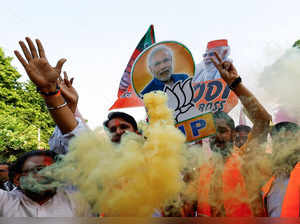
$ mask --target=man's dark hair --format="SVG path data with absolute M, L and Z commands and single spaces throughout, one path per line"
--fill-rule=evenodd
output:
M 31 157 L 36 156 L 46 156 L 50 157 L 55 161 L 59 160 L 58 159 L 58 154 L 53 151 L 47 150 L 32 150 L 34 151 L 27 152 L 21 155 L 9 168 L 9 179 L 13 184 L 13 180 L 16 174 L 18 174 L 22 173 L 23 166 L 26 160 Z
M 272 127 L 270 132 L 271 136 L 275 136 L 279 133 L 285 131 L 289 131 L 293 133 L 295 133 L 299 130 L 299 126 L 295 123 L 291 122 L 281 122 L 279 123 L 278 123 Z
M 137 131 L 138 130 L 136 121 L 135 120 L 132 116 L 126 113 L 122 112 L 112 112 L 108 114 L 108 118 L 103 124 L 104 126 L 108 128 L 108 124 L 111 120 L 116 118 L 120 118 L 129 123 L 133 126 L 134 131 Z
M 242 131 L 248 133 L 252 130 L 251 129 L 249 126 L 245 125 L 239 125 L 235 127 L 235 131 L 238 132 Z
M 235 130 L 235 123 L 233 119 L 226 113 L 222 111 L 218 111 L 213 114 L 214 119 L 223 119 L 225 120 L 227 125 L 229 126 L 231 130 Z

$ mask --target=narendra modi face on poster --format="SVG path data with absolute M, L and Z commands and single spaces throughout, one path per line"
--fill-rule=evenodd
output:
M 179 43 L 174 41 L 165 41 L 153 45 L 145 50 L 136 60 L 132 70 L 132 83 L 135 90 L 138 96 L 142 97 L 143 95 L 152 91 L 164 91 L 167 85 L 170 89 L 177 81 L 184 81 L 190 77 L 194 75 L 195 68 L 194 63 L 192 56 L 190 52 L 186 47 Z

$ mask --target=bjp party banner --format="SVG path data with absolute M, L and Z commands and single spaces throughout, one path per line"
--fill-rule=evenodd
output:
M 192 79 L 195 71 L 195 66 L 193 58 L 190 51 L 181 43 L 174 41 L 164 41 L 159 43 L 152 45 L 143 51 L 138 57 L 133 65 L 131 79 L 132 77 L 132 85 L 136 94 L 141 98 L 146 94 L 153 91 L 163 91 L 168 97 L 168 106 L 173 112 L 174 119 L 178 128 L 186 135 L 188 142 L 193 141 L 215 134 L 216 131 L 212 113 L 207 113 L 204 115 L 198 110 L 194 101 L 194 91 L 192 83 Z
M 197 83 L 193 83 L 194 97 L 193 101 L 199 111 L 199 112 L 203 113 L 210 112 L 223 111 L 227 113 L 231 111 L 238 103 L 238 97 L 231 91 L 226 83 L 223 79 L 216 79 Z
M 197 140 L 210 136 L 215 135 L 216 131 L 215 126 L 215 122 L 212 113 L 206 113 L 199 116 L 199 115 L 193 118 L 177 123 L 176 126 L 178 128 L 185 134 L 188 142 L 196 141 Z
M 139 97 L 138 98 L 132 88 L 131 83 L 131 72 L 132 66 L 135 60 L 140 53 L 146 48 L 155 43 L 154 27 L 151 25 L 144 36 L 143 37 L 138 44 L 132 55 L 122 76 L 119 87 L 118 94 L 118 98 L 115 102 L 110 108 L 109 110 L 117 109 L 122 108 L 133 107 L 144 106 L 144 105 L 142 101 Z

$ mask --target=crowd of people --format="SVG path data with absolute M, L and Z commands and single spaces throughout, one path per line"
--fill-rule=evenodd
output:
M 168 208 L 158 208 L 153 212 L 153 216 L 234 217 L 299 217 L 300 207 L 300 164 L 298 159 L 297 140 L 299 128 L 296 123 L 288 122 L 281 122 L 271 126 L 272 117 L 252 93 L 247 89 L 232 62 L 228 58 L 230 51 L 227 40 L 211 41 L 207 46 L 207 51 L 204 55 L 204 64 L 200 70 L 196 72 L 194 80 L 205 81 L 209 78 L 222 78 L 236 95 L 245 109 L 254 126 L 236 125 L 234 121 L 227 113 L 220 111 L 213 113 L 217 132 L 208 139 L 211 151 L 220 156 L 224 166 L 220 170 L 217 160 L 208 160 L 195 169 L 193 177 L 183 176 L 187 184 L 196 178 L 197 188 L 197 201 L 184 203 L 177 212 L 168 212 Z M 100 212 L 96 214 L 89 211 L 89 205 L 84 199 L 74 196 L 78 189 L 70 188 L 59 188 L 50 184 L 53 179 L 42 175 L 40 171 L 56 163 L 59 155 L 66 155 L 69 151 L 69 142 L 87 129 L 83 121 L 75 115 L 78 101 L 78 95 L 66 73 L 64 73 L 64 78 L 60 78 L 61 70 L 66 59 L 60 59 L 54 68 L 48 62 L 41 40 L 36 40 L 36 45 L 30 38 L 26 38 L 26 42 L 19 41 L 24 57 L 19 51 L 15 51 L 15 55 L 23 66 L 29 78 L 36 86 L 39 93 L 44 100 L 53 119 L 57 125 L 49 141 L 50 150 L 36 150 L 26 153 L 20 157 L 12 164 L 0 163 L 0 217 L 55 217 L 106 216 Z M 114 144 L 120 144 L 123 135 L 127 132 L 143 135 L 138 128 L 137 123 L 133 116 L 123 112 L 111 112 L 103 125 L 107 131 L 110 141 Z M 259 165 L 247 166 L 257 149 L 266 148 L 269 134 L 272 138 L 272 153 L 262 152 L 266 158 L 275 158 L 283 150 L 290 150 L 291 154 L 287 152 L 285 158 L 272 163 L 271 172 L 261 170 L 262 178 L 252 179 L 248 175 L 250 167 L 259 170 Z M 29 177 L 46 184 L 44 189 L 36 189 Z M 149 59 L 154 74 L 158 65 L 153 61 L 155 57 Z M 253 181 L 257 182 L 256 186 L 250 189 Z M 275 166 L 279 163 L 286 166 Z

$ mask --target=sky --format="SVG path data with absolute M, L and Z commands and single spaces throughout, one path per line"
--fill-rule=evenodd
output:
M 242 1 L 232 0 L 222 1 L 212 0 L 208 1 L 200 0 L 189 1 L 167 0 L 138 1 L 134 0 L 97 1 L 89 0 L 80 1 L 58 0 L 45 1 L 31 0 L 21 1 L 13 0 L 7 1 L 1 0 L 1 26 L 0 45 L 8 56 L 14 57 L 13 50 L 20 49 L 18 42 L 27 36 L 40 39 L 44 45 L 49 62 L 54 66 L 60 58 L 67 58 L 63 71 L 67 71 L 70 77 L 75 77 L 74 85 L 79 93 L 79 109 L 92 128 L 99 126 L 106 118 L 109 109 L 116 99 L 120 79 L 131 55 L 137 44 L 152 23 L 154 26 L 156 41 L 174 40 L 182 43 L 188 47 L 192 53 L 196 64 L 201 61 L 201 56 L 205 50 L 207 42 L 211 40 L 227 38 L 231 47 L 231 57 L 241 76 L 246 86 L 256 93 L 260 87 L 257 84 L 257 75 L 264 66 L 271 63 L 278 57 L 298 39 L 300 39 L 300 0 L 285 1 L 277 0 L 246 0 Z M 139 120 L 145 117 L 144 108 L 124 109 Z M 24 70 L 15 57 L 12 63 L 22 75 L 22 80 L 28 79 Z

